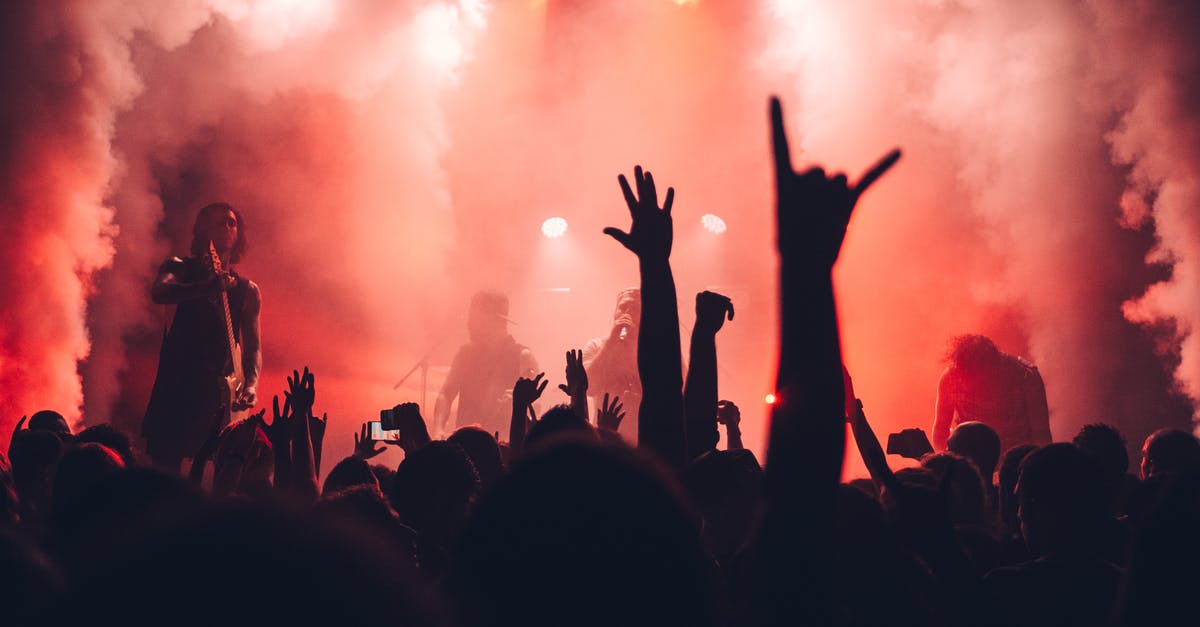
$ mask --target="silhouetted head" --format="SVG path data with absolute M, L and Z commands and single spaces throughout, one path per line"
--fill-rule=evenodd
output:
M 70 438 L 71 432 L 68 423 L 60 413 L 52 410 L 42 410 L 33 414 L 29 419 L 27 427 L 31 430 L 49 431 L 58 435 L 62 438 Z
M 703 518 L 702 537 L 705 547 L 711 555 L 720 560 L 725 560 L 736 554 L 746 543 L 753 528 L 759 517 L 763 495 L 763 472 L 752 452 L 745 449 L 733 450 L 710 450 L 694 460 L 684 471 L 682 480 L 690 500 Z
M 193 226 L 193 236 L 190 248 L 191 254 L 197 258 L 208 254 L 210 240 L 219 252 L 229 251 L 228 263 L 238 263 L 244 255 L 246 248 L 246 228 L 242 216 L 231 204 L 218 202 L 207 205 L 199 210 Z
M 318 520 L 343 526 L 353 533 L 359 529 L 369 529 L 382 540 L 387 541 L 394 552 L 407 558 L 406 565 L 413 568 L 417 567 L 416 532 L 401 523 L 397 515 L 376 485 L 366 485 L 354 485 L 341 490 L 325 493 L 313 508 L 313 513 Z
M 435 543 L 446 547 L 464 522 L 476 497 L 479 487 L 478 474 L 466 454 L 457 445 L 442 441 L 433 441 L 405 456 L 386 490 L 387 497 L 402 522 Z
M 950 452 L 928 454 L 921 460 L 921 465 L 933 472 L 939 483 L 939 487 L 946 496 L 948 508 L 953 522 L 957 525 L 979 526 L 983 524 L 986 513 L 987 496 L 982 478 L 974 464 L 966 458 Z
M 58 435 L 50 431 L 25 429 L 14 433 L 9 447 L 9 461 L 11 465 L 13 479 L 19 494 L 25 498 L 24 489 L 36 484 L 44 486 L 48 484 L 51 474 L 63 451 L 63 443 Z
M 567 439 L 534 451 L 514 464 L 512 471 L 484 496 L 462 535 L 460 548 L 447 584 L 463 613 L 463 623 L 470 627 L 510 625 L 597 625 L 638 624 L 711 625 L 717 622 L 711 562 L 706 558 L 678 490 L 666 472 L 631 448 L 605 446 L 593 441 Z
M 959 424 L 951 433 L 948 442 L 948 449 L 952 452 L 971 460 L 976 466 L 986 483 L 990 484 L 1001 453 L 1001 444 L 999 436 L 993 428 L 981 422 L 972 421 Z
M 1200 467 L 1200 443 L 1192 433 L 1176 429 L 1160 429 L 1149 436 L 1144 443 L 1141 467 L 1141 475 L 1143 479 L 1165 474 L 1182 472 Z
M 63 454 L 54 476 L 52 491 L 53 508 L 56 512 L 61 511 L 64 505 L 105 478 L 124 468 L 124 464 L 118 454 L 102 444 L 94 443 L 86 443 L 70 448 Z
M 560 404 L 545 412 L 535 424 L 530 428 L 525 440 L 526 446 L 533 446 L 559 435 L 567 433 L 575 434 L 589 438 L 596 438 L 595 431 L 588 421 L 579 416 L 570 406 Z
M 324 496 L 356 486 L 373 486 L 378 490 L 380 485 L 369 464 L 361 458 L 356 456 L 350 456 L 337 463 L 330 471 L 326 478 L 322 488 L 322 495 Z
M 1096 423 L 1085 425 L 1071 442 L 1091 459 L 1099 473 L 1098 477 L 1110 505 L 1115 504 L 1122 488 L 1128 471 L 1129 459 L 1125 438 L 1116 428 L 1109 425 Z
M 395 470 L 384 464 L 377 464 L 371 464 L 371 471 L 375 476 L 381 489 L 386 489 L 387 486 L 391 485 L 391 481 L 395 474 Z
M 468 456 L 475 468 L 480 478 L 481 488 L 485 489 L 496 482 L 504 471 L 499 446 L 492 434 L 477 426 L 467 426 L 457 429 L 446 441 L 458 445 Z
M 895 532 L 888 523 L 879 501 L 857 488 L 843 483 L 837 494 L 834 539 L 833 601 L 840 625 L 924 625 L 937 624 L 924 592 L 933 587 L 930 579 L 918 566 L 911 553 L 897 540 Z
M 987 368 L 999 360 L 1002 354 L 992 340 L 982 335 L 960 335 L 951 339 L 945 360 L 950 366 L 969 371 L 974 371 Z
M 1029 453 L 1021 464 L 1017 488 L 1019 504 L 1018 514 L 1023 535 L 1031 551 L 1038 555 L 1074 548 L 1090 541 L 1093 533 L 1106 512 L 1102 491 L 1098 488 L 1095 467 L 1077 447 L 1068 443 L 1056 443 L 1039 448 Z
M 475 293 L 472 297 L 468 312 L 467 326 L 470 339 L 474 342 L 490 343 L 507 335 L 509 300 L 506 294 L 496 291 L 486 290 Z
M 86 428 L 73 438 L 76 443 L 83 443 L 92 442 L 104 445 L 115 452 L 120 456 L 125 467 L 130 467 L 136 464 L 130 438 L 125 434 L 115 429 L 109 424 L 98 424 Z
M 1084 426 L 1074 438 L 1072 443 L 1094 459 L 1099 465 L 1100 470 L 1108 477 L 1114 477 L 1118 479 L 1128 472 L 1129 458 L 1125 439 L 1118 429 L 1110 425 L 1099 423 L 1092 423 Z
M 1018 534 L 1020 527 L 1017 515 L 1018 502 L 1016 496 L 1016 487 L 1019 476 L 1020 464 L 1028 454 L 1037 448 L 1034 444 L 1023 444 L 1012 447 L 1004 453 L 998 475 L 998 488 L 1001 518 L 1011 534 Z

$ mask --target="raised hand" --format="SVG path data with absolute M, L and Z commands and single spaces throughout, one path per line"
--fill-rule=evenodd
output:
M 838 256 L 853 208 L 863 192 L 899 160 L 902 151 L 893 149 L 871 167 L 855 185 L 850 186 L 844 173 L 829 178 L 821 167 L 813 167 L 802 173 L 793 171 L 780 101 L 773 97 L 770 106 L 776 185 L 778 232 L 778 248 L 784 262 L 792 260 L 817 264 L 823 269 L 831 269 Z
M 626 414 L 623 409 L 623 405 L 620 401 L 618 396 L 613 396 L 610 403 L 609 393 L 605 393 L 602 402 L 601 407 L 597 409 L 597 426 L 601 429 L 613 432 L 617 431 Z
M 354 450 L 353 455 L 364 460 L 368 460 L 377 456 L 385 451 L 387 447 L 381 446 L 376 447 L 375 441 L 371 440 L 368 433 L 368 423 L 364 422 L 361 427 L 359 432 L 354 434 Z
M 289 444 L 291 431 L 290 427 L 292 418 L 290 404 L 290 399 L 286 400 L 281 411 L 278 394 L 273 397 L 272 408 L 273 419 L 270 425 L 262 423 L 262 427 L 273 447 L 277 451 Z M 261 421 L 266 409 L 255 415 Z
M 543 380 L 545 373 L 538 373 L 535 378 L 531 379 L 520 377 L 515 384 L 512 392 L 513 398 L 513 405 L 514 411 L 520 410 L 523 411 L 531 407 L 533 403 L 539 399 L 548 384 L 548 380 Z
M 387 444 L 399 445 L 407 454 L 429 443 L 431 439 L 425 421 L 420 412 L 419 404 L 407 402 L 394 406 L 393 413 L 399 433 L 399 440 L 395 442 L 387 442 Z
M 737 428 L 740 423 L 740 410 L 733 402 L 726 400 L 720 400 L 717 405 L 717 422 L 730 428 Z
M 323 440 L 328 422 L 328 418 L 327 413 L 323 413 L 319 419 L 314 415 L 310 415 L 309 420 L 310 434 L 315 466 L 319 475 L 323 446 Z
M 636 195 L 624 175 L 619 175 L 618 180 L 631 215 L 632 223 L 628 234 L 614 227 L 606 227 L 603 232 L 611 236 L 644 261 L 649 260 L 666 261 L 669 257 L 672 245 L 673 233 L 671 212 L 674 198 L 674 188 L 668 188 L 662 208 L 658 206 L 657 192 L 652 174 L 648 171 L 643 173 L 641 166 L 635 166 L 635 183 L 637 190 Z
M 566 352 L 566 366 L 565 375 L 566 383 L 558 386 L 560 390 L 572 397 L 581 394 L 586 394 L 588 387 L 588 380 L 586 371 L 583 365 L 583 354 L 581 350 L 571 350 Z
M 288 390 L 285 395 L 292 408 L 294 416 L 310 417 L 315 399 L 315 379 L 306 365 L 302 374 L 294 369 L 293 374 L 287 378 Z
M 732 321 L 734 314 L 734 309 L 730 298 L 714 292 L 704 291 L 697 294 L 696 299 L 696 328 L 714 334 L 720 330 L 726 319 Z

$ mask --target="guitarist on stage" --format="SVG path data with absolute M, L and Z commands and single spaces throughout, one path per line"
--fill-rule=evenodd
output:
M 242 414 L 256 402 L 256 385 L 261 370 L 260 313 L 261 300 L 258 285 L 236 274 L 230 267 L 241 259 L 246 243 L 242 215 L 227 203 L 213 203 L 201 209 L 194 224 L 190 258 L 169 257 L 160 267 L 150 294 L 154 303 L 177 306 L 163 342 L 155 383 L 142 425 L 148 453 L 156 466 L 177 473 L 184 458 L 192 458 L 215 428 Z

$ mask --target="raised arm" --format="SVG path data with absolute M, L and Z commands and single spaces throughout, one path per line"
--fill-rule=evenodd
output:
M 571 350 L 566 353 L 565 383 L 559 385 L 559 389 L 569 396 L 571 408 L 586 422 L 589 418 L 587 395 L 589 384 L 587 372 L 583 364 L 583 354 L 581 350 Z
M 312 409 L 315 398 L 315 379 L 306 366 L 303 373 L 296 371 L 288 379 L 289 390 L 287 396 L 293 411 L 292 432 L 292 463 L 290 480 L 293 492 L 298 498 L 315 501 L 320 492 L 317 476 L 311 429 Z
M 672 212 L 674 189 L 669 187 L 661 209 L 658 204 L 656 187 L 652 175 L 637 166 L 635 170 L 636 195 L 623 174 L 618 178 L 633 224 L 628 233 L 612 227 L 604 228 L 605 232 L 638 256 L 641 281 L 642 310 L 637 359 L 642 391 L 638 429 L 639 447 L 652 451 L 674 468 L 681 468 L 688 462 L 682 388 L 682 363 L 676 290 L 669 262 L 673 236 Z
M 781 297 L 781 349 L 766 468 L 767 511 L 761 537 L 765 615 L 769 624 L 790 624 L 802 616 L 813 624 L 833 624 L 833 560 L 835 501 L 843 462 L 845 400 L 838 327 L 831 273 L 842 244 L 851 212 L 860 194 L 899 158 L 899 151 L 889 154 L 851 188 L 843 174 L 829 177 L 818 166 L 799 174 L 792 168 L 781 106 L 777 99 L 772 99 L 770 114 L 775 166 Z
M 715 338 L 727 318 L 732 321 L 734 313 L 732 302 L 728 297 L 712 292 L 704 291 L 696 295 L 696 321 L 692 331 L 690 357 L 684 393 L 684 403 L 686 414 L 688 457 L 689 462 L 707 451 L 715 449 L 719 440 L 719 434 L 717 426 L 718 378 Z
M 858 450 L 873 480 L 880 486 L 887 490 L 895 492 L 897 486 L 895 476 L 886 461 L 886 454 L 866 417 L 861 400 L 855 399 L 856 406 L 850 413 L 849 420 Z
M 726 450 L 735 450 L 744 449 L 743 443 L 740 431 L 740 409 L 733 402 L 726 400 L 722 400 L 717 403 L 717 422 L 726 427 Z
M 512 411 L 510 420 L 509 441 L 510 459 L 516 459 L 523 450 L 525 436 L 532 418 L 532 405 L 542 395 L 549 381 L 544 379 L 544 373 L 540 373 L 531 379 L 523 377 L 519 378 L 514 385 L 512 396 Z

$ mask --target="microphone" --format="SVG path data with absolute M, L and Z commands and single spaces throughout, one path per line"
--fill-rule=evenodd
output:
M 632 317 L 628 315 L 621 315 L 616 319 L 615 323 L 619 329 L 619 341 L 624 341 L 629 338 L 631 330 L 635 329 L 636 326 Z

